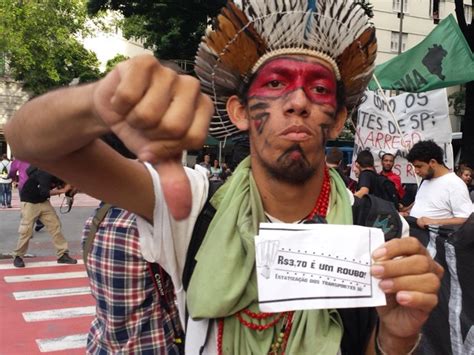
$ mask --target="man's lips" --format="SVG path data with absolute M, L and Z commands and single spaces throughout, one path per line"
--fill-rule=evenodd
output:
M 284 138 L 287 139 L 294 141 L 300 141 L 308 139 L 310 137 L 312 133 L 306 126 L 298 125 L 294 125 L 289 127 L 288 127 L 282 131 L 279 135 Z

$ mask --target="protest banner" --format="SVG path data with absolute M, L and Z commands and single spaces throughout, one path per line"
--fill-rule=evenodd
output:
M 390 60 L 376 67 L 374 74 L 383 89 L 402 90 L 406 92 L 423 92 L 465 83 L 474 80 L 474 55 L 453 16 L 449 15 L 434 28 L 423 41 L 414 47 Z M 369 84 L 369 90 L 377 90 L 378 86 L 373 79 Z
M 371 151 L 374 157 L 376 170 L 381 171 L 381 158 L 384 153 L 392 153 L 396 158 L 393 172 L 401 176 L 402 183 L 416 183 L 415 173 L 412 167 L 405 158 L 410 148 L 419 141 L 433 139 L 444 151 L 444 161 L 448 168 L 453 169 L 453 154 L 451 142 L 452 136 L 451 124 L 449 119 L 447 95 L 445 89 L 440 89 L 424 93 L 407 93 L 389 98 L 388 103 L 380 96 L 376 92 L 366 91 L 362 99 L 362 103 L 359 107 L 355 139 L 351 177 L 356 178 L 353 171 L 357 154 L 362 150 L 367 149 Z M 395 115 L 396 123 L 392 116 L 388 104 Z

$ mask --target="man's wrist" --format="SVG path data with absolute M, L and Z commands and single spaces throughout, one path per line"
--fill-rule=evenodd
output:
M 383 326 L 381 324 L 376 335 L 375 343 L 376 355 L 408 355 L 415 354 L 415 351 L 419 344 L 421 338 L 421 334 L 417 334 L 412 336 L 406 337 L 399 337 L 389 333 L 383 330 Z
M 108 133 L 112 131 L 99 113 L 97 107 L 98 103 L 94 97 L 96 91 L 98 87 L 99 82 L 93 83 L 76 86 L 84 94 L 81 95 L 82 101 L 78 103 L 78 111 L 81 117 L 86 117 L 93 120 L 92 122 L 88 122 L 86 127 L 92 130 L 93 135 L 99 137 Z

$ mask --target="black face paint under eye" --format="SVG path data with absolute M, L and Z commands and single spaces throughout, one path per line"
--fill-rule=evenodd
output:
M 249 113 L 250 119 L 253 123 L 254 127 L 255 127 L 258 134 L 261 134 L 266 123 L 270 115 L 270 113 L 266 111 L 270 106 L 268 103 L 261 101 L 257 101 L 257 102 L 249 106 Z
M 322 139 L 321 144 L 322 142 L 322 147 L 324 150 L 328 139 L 329 133 L 329 126 L 327 125 L 321 125 L 321 129 Z
M 269 104 L 265 102 L 258 102 L 249 106 L 249 112 L 260 109 L 260 110 L 264 110 L 269 108 Z

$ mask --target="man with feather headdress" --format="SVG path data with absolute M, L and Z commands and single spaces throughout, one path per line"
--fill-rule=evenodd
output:
M 375 251 L 372 274 L 381 280 L 379 285 L 387 295 L 387 306 L 378 308 L 377 336 L 371 325 L 356 330 L 359 348 L 347 347 L 345 337 L 352 332 L 336 310 L 313 310 L 265 314 L 258 311 L 253 240 L 260 222 L 275 221 L 288 223 L 323 218 L 333 224 L 353 224 L 349 196 L 340 176 L 325 168 L 324 147 L 327 139 L 336 138 L 341 131 L 349 109 L 356 105 L 372 74 L 376 51 L 375 29 L 369 22 L 368 9 L 359 2 L 344 0 L 235 0 L 229 1 L 218 18 L 216 29 L 205 35 L 196 56 L 196 72 L 200 80 L 178 75 L 150 57 L 135 58 L 121 64 L 105 78 L 92 84 L 52 92 L 27 103 L 6 126 L 6 135 L 16 154 L 69 181 L 82 190 L 100 199 L 125 208 L 142 217 L 139 221 L 142 254 L 147 260 L 160 263 L 172 278 L 183 323 L 185 312 L 185 294 L 182 277 L 186 255 L 196 219 L 207 198 L 208 182 L 206 177 L 179 164 L 182 149 L 198 149 L 208 133 L 222 140 L 244 130 L 249 131 L 251 153 L 212 198 L 211 203 L 217 210 L 196 257 L 197 262 L 186 295 L 190 317 L 187 327 L 186 348 L 189 353 L 257 354 L 270 353 L 306 354 L 369 353 L 374 350 L 388 354 L 409 354 L 415 349 L 422 325 L 437 302 L 437 292 L 442 270 L 414 238 L 394 239 Z M 115 132 L 144 163 L 125 160 L 103 145 L 97 137 L 109 131 Z

